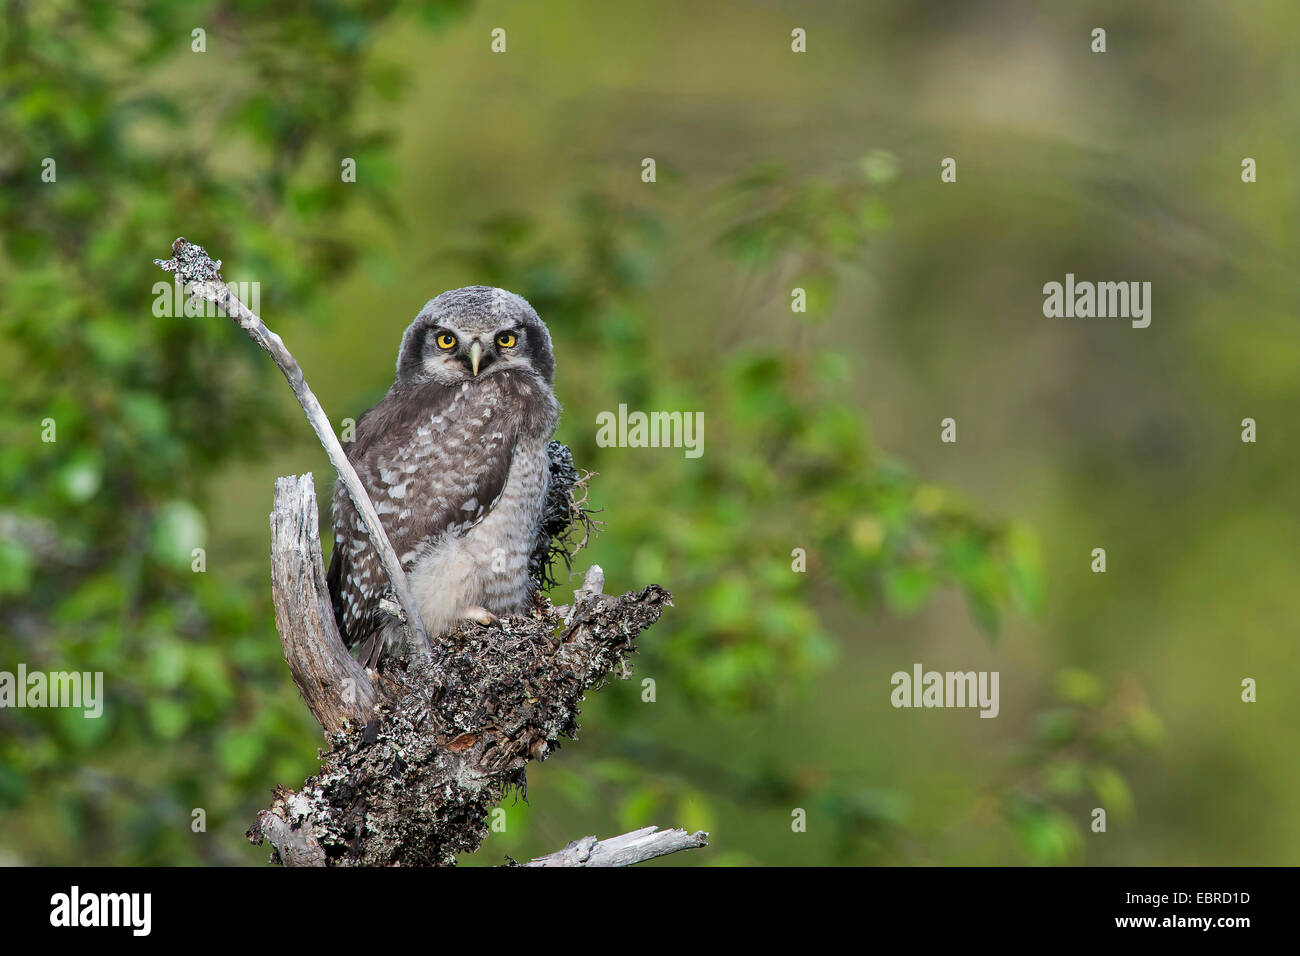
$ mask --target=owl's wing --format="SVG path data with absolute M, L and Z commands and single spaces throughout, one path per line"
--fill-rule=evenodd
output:
M 404 568 L 409 571 L 421 555 L 443 535 L 462 535 L 485 517 L 500 498 L 508 478 L 518 431 L 510 415 L 499 414 L 501 389 L 479 388 L 472 395 L 465 390 L 429 383 L 413 389 L 395 389 L 359 420 L 348 454 L 374 504 L 386 532 Z M 334 494 L 335 544 L 327 577 L 335 613 L 345 642 L 351 647 L 366 641 L 362 662 L 372 667 L 383 650 L 380 634 L 388 620 L 377 604 L 388 588 L 387 577 L 348 494 L 340 481 Z

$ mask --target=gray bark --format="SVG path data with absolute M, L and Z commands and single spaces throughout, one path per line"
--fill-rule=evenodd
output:
M 660 830 L 654 826 L 650 826 L 599 842 L 595 836 L 588 836 L 572 842 L 560 851 L 535 859 L 522 865 L 532 867 L 580 867 L 584 866 L 619 867 L 631 865 L 681 850 L 707 846 L 707 833 L 700 831 L 693 834 L 681 829 Z
M 337 627 L 325 579 L 318 529 L 318 508 L 311 473 L 302 476 L 281 478 L 276 481 L 274 509 L 271 515 L 271 549 L 272 591 L 277 625 L 292 677 L 310 711 L 328 734 L 339 733 L 351 727 L 362 727 L 375 716 L 376 691 L 364 667 L 348 653 Z

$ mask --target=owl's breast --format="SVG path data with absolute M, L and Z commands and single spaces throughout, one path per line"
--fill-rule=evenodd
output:
M 549 464 L 545 439 L 525 439 L 516 448 L 507 482 L 500 498 L 483 521 L 469 530 L 463 538 L 465 547 L 474 557 L 482 572 L 483 606 L 497 614 L 496 604 L 509 609 L 521 609 L 526 602 L 530 588 L 527 574 L 528 564 L 545 504 L 549 475 Z
M 427 629 L 433 634 L 442 634 L 454 627 L 467 608 L 480 606 L 500 616 L 525 611 L 531 592 L 528 565 L 545 502 L 549 478 L 549 460 L 546 449 L 547 437 L 523 436 L 514 448 L 509 473 L 499 498 L 483 518 L 461 534 L 447 534 L 428 544 L 410 571 L 410 582 Z

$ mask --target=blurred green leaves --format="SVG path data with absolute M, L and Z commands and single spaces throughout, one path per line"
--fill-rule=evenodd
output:
M 106 703 L 98 720 L 67 710 L 0 711 L 0 798 L 6 846 L 23 861 L 77 864 L 239 862 L 240 832 L 277 773 L 301 774 L 319 737 L 285 680 L 263 573 L 244 580 L 221 566 L 194 573 L 194 549 L 207 547 L 206 501 L 217 469 L 260 452 L 289 426 L 265 397 L 275 372 L 226 319 L 154 315 L 157 256 L 181 233 L 203 242 L 228 263 L 227 278 L 257 282 L 279 311 L 305 310 L 356 260 L 355 241 L 335 228 L 342 211 L 358 202 L 391 219 L 389 135 L 366 116 L 367 93 L 391 103 L 406 87 L 400 70 L 368 59 L 368 45 L 386 17 L 414 11 L 431 22 L 447 22 L 465 3 L 376 0 L 303 8 L 236 2 L 220 9 L 192 2 L 118 7 L 56 1 L 8 6 L 0 25 L 0 373 L 6 381 L 0 432 L 0 668 L 103 671 Z M 194 834 L 189 812 L 200 805 L 223 834 Z M 355 157 L 361 171 L 355 184 L 342 183 L 338 163 Z M 208 53 L 191 53 L 191 29 L 205 27 Z
M 177 568 L 188 568 L 191 564 L 193 549 L 202 547 L 205 542 L 205 523 L 202 515 L 194 505 L 187 501 L 173 500 L 164 504 L 154 516 L 150 533 L 150 553 L 159 561 Z
M 1132 823 L 1136 813 L 1136 801 L 1118 761 L 1157 747 L 1164 734 L 1161 721 L 1147 705 L 1139 688 L 1131 678 L 1120 678 L 1111 687 L 1089 671 L 1077 668 L 1060 669 L 1054 680 L 1054 702 L 1035 715 L 1015 763 L 1014 776 L 999 787 L 994 800 L 1023 852 L 1036 864 L 1081 863 L 1096 809 L 1104 810 L 1107 829 Z
M 721 247 L 742 267 L 753 270 L 779 268 L 793 279 L 791 284 L 806 290 L 808 318 L 825 317 L 830 311 L 839 280 L 839 268 L 857 261 L 871 238 L 890 230 L 892 215 L 885 188 L 898 176 L 899 160 L 886 150 L 875 150 L 863 157 L 855 173 L 832 179 L 795 179 L 776 163 L 754 169 L 720 191 L 713 202 L 716 212 L 728 223 L 718 238 Z
M 33 568 L 32 557 L 28 549 L 22 542 L 17 540 L 0 538 L 0 597 L 22 594 L 30 585 Z

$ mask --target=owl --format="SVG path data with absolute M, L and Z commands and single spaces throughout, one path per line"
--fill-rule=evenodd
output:
M 525 611 L 533 590 L 527 567 L 546 500 L 549 472 L 547 446 L 561 410 L 552 390 L 554 363 L 549 330 L 524 298 L 497 288 L 475 286 L 442 293 L 424 306 L 402 336 L 394 382 L 385 397 L 356 422 L 355 440 L 344 445 L 407 575 L 419 614 L 431 639 L 446 635 L 466 618 L 488 625 L 498 616 Z M 341 480 L 333 494 L 334 546 L 327 578 L 335 615 L 343 638 L 367 668 L 395 648 L 399 626 L 378 604 L 389 588 L 386 574 Z

